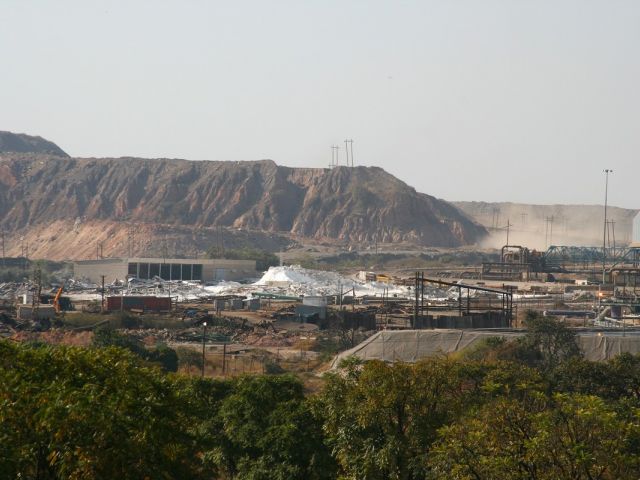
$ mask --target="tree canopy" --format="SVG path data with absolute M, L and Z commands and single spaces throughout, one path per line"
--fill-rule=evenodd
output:
M 136 342 L 112 332 L 100 333 L 91 348 L 57 346 L 0 341 L 0 470 L 2 478 L 48 479 L 175 478 L 264 480 L 269 479 L 361 479 L 384 480 L 459 479 L 636 479 L 640 477 L 640 355 L 624 354 L 602 364 L 586 361 L 576 353 L 573 333 L 557 322 L 545 320 L 534 325 L 524 340 L 510 343 L 494 338 L 457 358 L 435 357 L 412 364 L 348 359 L 337 370 L 325 375 L 321 390 L 309 394 L 300 379 L 290 375 L 249 375 L 223 380 L 204 379 L 168 372 Z

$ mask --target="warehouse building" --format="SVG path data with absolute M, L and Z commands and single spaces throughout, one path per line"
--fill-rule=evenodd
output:
M 97 284 L 101 283 L 103 274 L 106 283 L 110 283 L 117 279 L 124 280 L 128 277 L 135 277 L 141 279 L 152 279 L 157 276 L 165 280 L 182 280 L 208 282 L 212 281 L 229 280 L 237 281 L 257 277 L 256 262 L 252 260 L 206 259 L 175 259 L 153 258 L 134 258 L 115 258 L 79 261 L 74 263 L 74 278 L 85 279 Z

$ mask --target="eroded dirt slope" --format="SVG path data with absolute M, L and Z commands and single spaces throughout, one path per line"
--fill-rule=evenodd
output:
M 80 159 L 38 154 L 0 154 L 0 226 L 12 234 L 31 235 L 38 229 L 41 238 L 54 237 L 49 248 L 42 241 L 41 252 L 46 255 L 48 249 L 57 256 L 75 256 L 61 239 L 63 228 L 46 233 L 61 224 L 91 238 L 92 225 L 101 225 L 97 233 L 113 229 L 108 238 L 120 237 L 126 225 L 144 225 L 151 229 L 161 224 L 184 229 L 185 235 L 222 226 L 229 230 L 259 231 L 299 238 L 357 244 L 404 242 L 416 245 L 453 247 L 478 242 L 487 231 L 449 203 L 418 192 L 380 168 L 370 167 L 323 169 L 297 169 L 279 166 L 271 161 L 233 162 L 122 158 L 114 159 Z

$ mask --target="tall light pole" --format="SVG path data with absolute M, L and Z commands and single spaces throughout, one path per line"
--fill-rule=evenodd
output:
M 613 173 L 613 169 L 604 169 L 605 177 L 605 192 L 604 215 L 603 243 L 603 261 L 602 280 L 602 284 L 605 285 L 606 273 L 606 245 L 607 223 L 607 213 L 608 191 L 608 179 L 609 173 Z
M 202 363 L 201 374 L 202 378 L 204 378 L 205 368 L 205 343 L 206 329 L 207 323 L 203 321 L 203 326 L 202 347 Z

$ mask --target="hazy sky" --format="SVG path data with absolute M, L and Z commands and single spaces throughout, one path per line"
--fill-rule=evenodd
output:
M 272 159 L 282 165 L 321 167 L 331 162 L 331 144 L 339 144 L 344 162 L 344 138 L 352 138 L 356 163 L 383 167 L 419 190 L 449 200 L 513 201 L 543 203 L 602 203 L 604 195 L 604 168 L 615 169 L 610 182 L 610 203 L 640 209 L 640 0 L 590 0 L 292 1 L 194 1 L 0 0 L 0 129 L 40 135 L 56 142 L 72 156 L 131 156 L 226 160 Z

